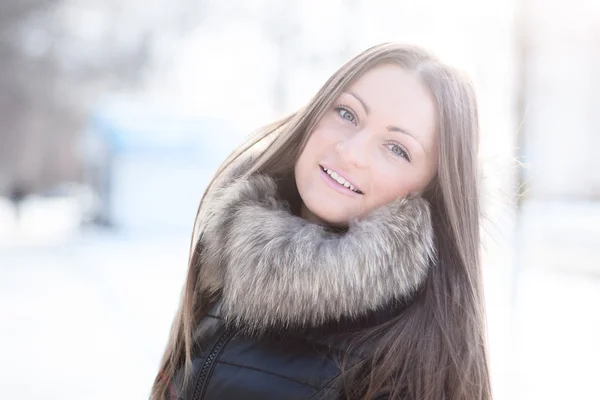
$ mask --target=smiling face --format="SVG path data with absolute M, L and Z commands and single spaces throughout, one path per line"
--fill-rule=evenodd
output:
M 438 159 L 436 129 L 436 109 L 433 99 L 417 75 L 396 65 L 384 64 L 373 68 L 358 79 L 344 91 L 315 127 L 296 163 L 294 171 L 298 190 L 303 203 L 301 215 L 308 220 L 334 226 L 346 226 L 351 219 L 365 216 L 374 210 L 395 200 L 423 190 L 436 174 Z

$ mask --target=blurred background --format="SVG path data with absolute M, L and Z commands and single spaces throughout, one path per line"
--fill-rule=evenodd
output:
M 496 399 L 600 399 L 597 377 L 600 367 L 600 157 L 594 153 L 600 146 L 600 3 L 593 0 L 458 0 L 454 1 L 310 0 L 213 1 L 209 0 L 1 0 L 0 9 L 0 393 L 9 399 L 147 399 L 184 281 L 193 220 L 201 194 L 221 160 L 254 129 L 305 103 L 341 64 L 369 46 L 389 40 L 423 45 L 470 74 L 479 91 L 482 131 L 481 155 L 484 169 L 484 265 L 493 385 Z

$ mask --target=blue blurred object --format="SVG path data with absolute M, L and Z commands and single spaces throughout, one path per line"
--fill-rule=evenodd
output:
M 90 219 L 99 224 L 129 229 L 155 229 L 191 227 L 198 203 L 204 189 L 218 166 L 225 158 L 244 139 L 240 129 L 231 121 L 211 116 L 193 117 L 162 107 L 141 102 L 119 99 L 111 99 L 99 103 L 91 115 L 84 136 L 83 152 L 88 182 L 98 195 L 94 214 Z
M 136 102 L 120 100 L 100 102 L 90 117 L 89 126 L 91 134 L 97 135 L 108 144 L 114 153 L 151 153 L 155 154 L 176 153 L 182 156 L 201 156 L 206 162 L 219 161 L 214 158 L 223 155 L 216 153 L 232 151 L 232 144 L 228 137 L 232 138 L 238 134 L 239 129 L 235 128 L 233 122 L 215 117 L 193 117 L 180 113 L 170 111 L 162 107 Z

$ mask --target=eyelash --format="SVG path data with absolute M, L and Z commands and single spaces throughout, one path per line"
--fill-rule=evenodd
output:
M 394 156 L 406 158 L 405 159 L 410 162 L 411 158 L 408 152 L 405 147 L 401 145 L 396 143 L 389 143 L 385 146 L 388 147 Z M 391 149 L 392 146 L 397 146 L 395 147 L 401 148 L 400 149 L 402 153 L 400 154 L 393 151 Z
M 351 123 L 355 125 L 358 125 L 359 121 L 357 116 L 355 112 L 348 106 L 341 104 L 335 107 L 334 108 L 334 109 L 339 117 L 343 119 L 343 120 Z M 346 119 L 341 116 L 339 112 L 339 111 L 343 110 L 351 114 L 354 120 L 352 121 Z

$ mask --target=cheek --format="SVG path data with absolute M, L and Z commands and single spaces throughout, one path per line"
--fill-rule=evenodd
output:
M 314 178 L 316 168 L 321 160 L 323 151 L 325 144 L 322 131 L 316 128 L 310 136 L 295 165 L 295 170 L 296 182 L 300 191 L 308 189 L 312 184 L 311 180 Z
M 373 194 L 372 201 L 374 207 L 384 205 L 393 201 L 399 198 L 404 197 L 417 190 L 419 190 L 418 183 L 413 171 L 405 166 L 393 166 L 393 168 L 380 168 L 378 173 L 373 174 L 372 186 L 371 193 Z
M 325 145 L 329 145 L 336 140 L 336 129 L 330 125 L 327 121 L 321 121 L 315 128 L 309 138 L 309 143 L 316 147 L 321 147 Z
M 306 145 L 301 154 L 299 159 L 304 165 L 307 162 L 318 162 L 325 152 L 331 150 L 335 145 L 335 138 L 331 131 L 324 126 L 318 125 L 309 138 Z

